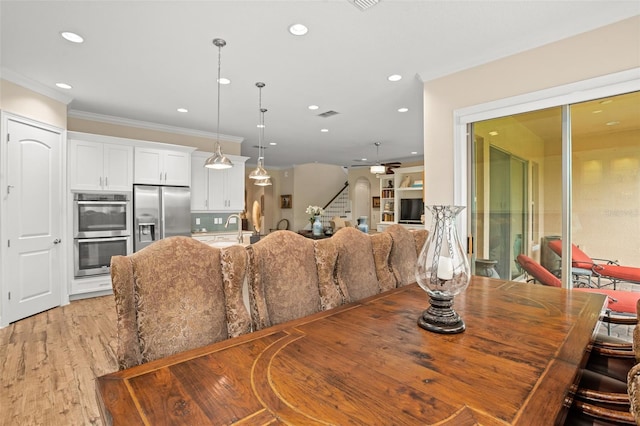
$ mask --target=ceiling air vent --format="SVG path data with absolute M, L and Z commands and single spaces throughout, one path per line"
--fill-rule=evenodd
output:
M 253 148 L 260 149 L 267 149 L 270 147 L 266 146 L 263 146 L 261 147 L 257 145 L 253 145 Z
M 324 112 L 320 114 L 318 114 L 319 117 L 328 118 L 333 116 L 339 114 L 338 112 L 331 110 Z
M 359 9 L 359 10 L 364 11 L 375 5 L 379 3 L 380 0 L 348 0 L 348 1 Z

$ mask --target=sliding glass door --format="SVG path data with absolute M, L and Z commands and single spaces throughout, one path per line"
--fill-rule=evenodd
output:
M 492 264 L 501 279 L 520 279 L 524 273 L 515 259 L 520 254 L 533 254 L 539 261 L 541 257 L 540 249 L 541 223 L 559 221 L 559 217 L 552 218 L 559 212 L 561 198 L 558 192 L 552 191 L 546 194 L 540 179 L 540 171 L 543 170 L 543 178 L 548 180 L 559 192 L 561 174 L 558 168 L 561 138 L 561 112 L 558 107 L 545 110 L 504 117 L 473 123 L 469 127 L 473 136 L 472 145 L 473 158 L 472 165 L 474 180 L 472 187 L 472 233 L 475 243 L 473 263 L 481 269 L 487 263 Z M 548 225 L 547 231 L 559 236 L 560 227 Z M 542 197 L 550 197 L 546 202 Z
M 472 263 L 479 274 L 488 261 L 502 279 L 523 279 L 523 274 L 515 258 L 521 253 L 528 255 L 557 275 L 561 272 L 562 257 L 548 247 L 549 241 L 562 239 L 564 225 L 568 239 L 593 257 L 614 258 L 627 265 L 640 267 L 640 91 L 567 105 L 548 108 L 468 123 L 471 173 L 469 182 L 470 230 L 474 243 Z M 570 130 L 563 139 L 563 110 L 565 111 L 564 126 Z M 563 146 L 569 154 L 569 158 L 563 158 Z

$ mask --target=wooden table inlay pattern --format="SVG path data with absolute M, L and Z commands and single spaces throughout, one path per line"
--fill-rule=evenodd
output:
M 465 332 L 452 335 L 430 333 L 418 327 L 416 321 L 428 304 L 427 295 L 415 284 L 394 290 L 345 306 L 102 377 L 97 380 L 98 397 L 106 421 L 115 424 L 288 424 L 292 425 L 397 424 L 551 424 L 561 420 L 571 385 L 575 383 L 604 306 L 605 298 L 601 295 L 474 277 L 467 291 L 456 297 L 454 307 L 468 325 Z

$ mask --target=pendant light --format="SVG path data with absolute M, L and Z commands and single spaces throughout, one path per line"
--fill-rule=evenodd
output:
M 257 167 L 249 174 L 249 178 L 260 181 L 270 178 L 269 174 L 266 171 L 263 166 L 263 148 L 264 126 L 264 114 L 267 110 L 262 108 L 261 102 L 261 98 L 262 88 L 265 87 L 265 83 L 261 82 L 257 82 L 255 85 L 259 90 L 259 123 L 257 126 L 259 130 L 258 155 Z
M 207 159 L 204 166 L 208 168 L 220 170 L 223 169 L 227 169 L 233 167 L 233 163 L 228 158 L 222 154 L 219 140 L 220 108 L 220 90 L 221 68 L 221 49 L 226 45 L 226 41 L 219 38 L 213 39 L 213 43 L 218 49 L 218 67 L 217 90 L 217 117 L 216 140 L 214 154 Z
M 268 186 L 272 185 L 272 183 L 269 175 L 263 167 L 264 159 L 264 127 L 265 129 L 264 120 L 264 113 L 267 112 L 267 109 L 262 108 L 260 109 L 261 115 L 260 140 L 261 140 L 260 144 L 262 151 L 262 155 L 259 154 L 259 167 L 261 171 L 265 177 L 261 179 L 256 180 L 255 185 L 260 186 Z
M 370 173 L 378 175 L 380 174 L 384 174 L 386 171 L 386 167 L 380 164 L 379 159 L 379 147 L 381 143 L 379 142 L 375 142 L 374 144 L 376 147 L 376 154 L 377 152 L 376 158 L 377 162 L 376 165 L 371 166 L 370 169 Z

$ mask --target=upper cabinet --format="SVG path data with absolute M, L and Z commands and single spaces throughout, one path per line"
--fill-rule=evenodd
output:
M 182 186 L 190 186 L 191 180 L 191 154 L 185 151 L 140 147 L 135 147 L 135 170 L 134 183 L 139 184 L 167 185 Z
M 124 191 L 131 192 L 133 184 L 167 185 L 178 186 L 191 186 L 191 153 L 196 149 L 191 147 L 78 132 L 68 132 L 67 138 L 69 143 L 68 158 L 68 169 L 69 189 L 73 191 L 108 191 L 117 192 Z
M 110 191 L 130 191 L 133 183 L 133 147 L 128 145 L 88 141 L 75 139 L 69 139 L 69 184 L 71 190 Z
M 192 211 L 229 212 L 240 212 L 244 210 L 245 163 L 248 157 L 230 155 L 226 156 L 233 162 L 234 166 L 230 169 L 218 170 L 204 168 L 204 163 L 211 153 L 203 152 L 192 153 L 191 206 Z

